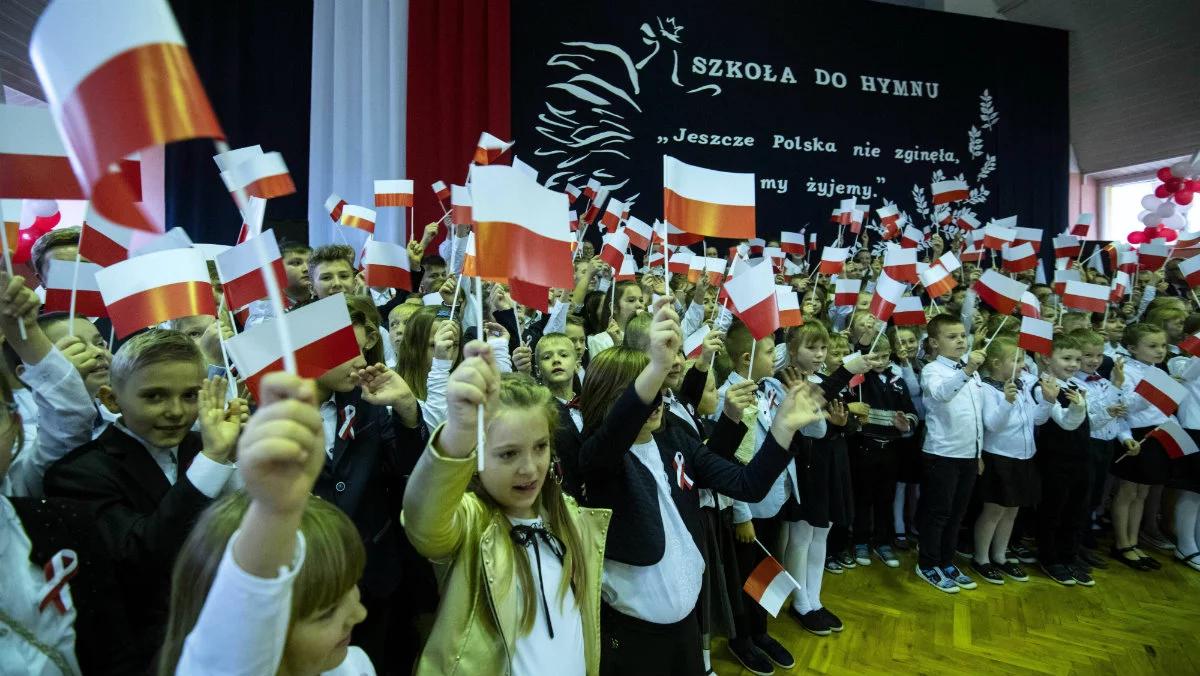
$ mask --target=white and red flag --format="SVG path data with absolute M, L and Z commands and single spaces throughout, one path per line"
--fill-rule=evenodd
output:
M 1071 281 L 1082 281 L 1081 273 L 1077 270 L 1071 269 L 1056 269 L 1054 273 L 1053 288 L 1056 295 L 1062 296 L 1066 290 L 1066 284 Z
M 50 111 L 45 108 L 0 104 L 0 195 L 13 198 L 42 199 L 85 199 L 86 195 L 74 172 Z M 128 177 L 140 176 L 140 165 L 136 162 L 123 162 L 123 172 L 128 171 Z M 140 178 L 136 186 L 140 200 Z
M 1027 285 L 1016 281 L 1002 275 L 994 270 L 989 269 L 978 279 L 973 287 L 981 301 L 985 302 L 997 312 L 1005 315 L 1010 314 L 1017 307 L 1024 292 L 1028 289 Z
M 606 263 L 615 271 L 619 271 L 627 252 L 629 244 L 629 237 L 624 229 L 620 229 L 615 232 L 604 236 L 601 250 L 599 256 Z
M 927 319 L 920 298 L 916 296 L 903 296 L 897 304 L 891 317 L 892 322 L 897 326 L 907 326 L 926 325 Z
M 907 285 L 890 277 L 886 270 L 880 272 L 869 308 L 870 314 L 880 321 L 886 322 L 892 315 L 904 294 Z
M 784 328 L 804 325 L 799 296 L 790 285 L 775 285 L 776 303 L 779 315 L 779 327 Z
M 651 226 L 640 219 L 632 217 L 626 222 L 624 230 L 631 245 L 643 251 L 648 250 L 654 237 L 654 232 Z
M 1095 312 L 1104 313 L 1110 293 L 1109 287 L 1103 285 L 1087 283 L 1080 281 L 1068 281 L 1065 285 L 1061 301 L 1063 306 L 1069 308 L 1087 312 Z
M 825 246 L 822 251 L 818 274 L 827 275 L 835 275 L 841 273 L 849 254 L 849 248 L 842 248 Z
M 815 251 L 818 246 L 818 234 L 814 232 L 809 235 L 809 249 Z
M 71 308 L 71 294 L 74 287 L 76 296 L 74 310 L 76 316 L 93 317 L 107 317 L 108 312 L 95 279 L 96 273 L 103 268 L 95 263 L 79 262 L 77 271 L 75 261 L 68 261 L 49 259 L 43 312 L 68 312 Z
M 1000 250 L 1004 245 L 1014 243 L 1016 236 L 1016 229 L 993 225 L 989 225 L 984 228 L 984 237 L 981 248 L 985 249 Z
M 138 330 L 172 319 L 203 314 L 215 315 L 216 308 L 206 261 L 199 251 L 189 248 L 180 248 L 152 253 L 122 261 L 98 271 L 95 276 L 117 336 L 122 338 Z
M 564 191 L 568 196 L 570 205 L 573 205 L 577 201 L 581 194 L 581 190 L 575 186 L 569 183 L 565 185 Z
M 79 245 L 80 257 L 105 267 L 109 266 L 129 258 L 134 236 L 138 231 L 108 222 L 99 214 L 91 210 L 82 226 Z
M 279 247 L 273 230 L 268 230 L 261 234 L 218 255 L 215 260 L 219 278 L 224 289 L 224 296 L 227 307 L 237 310 L 257 300 L 267 297 L 268 292 L 263 275 L 263 261 L 268 261 L 281 289 L 286 288 L 288 282 Z
M 686 274 L 689 282 L 694 284 L 697 283 L 705 271 L 705 267 L 706 257 L 694 254 L 689 263 L 689 268 Z
M 574 240 L 567 221 L 568 199 L 564 193 L 545 188 L 529 180 L 517 170 L 504 166 L 476 167 L 472 173 L 473 218 L 476 222 L 478 250 L 488 254 L 477 259 L 477 266 L 482 276 L 513 277 L 552 288 L 571 288 L 573 283 L 572 248 Z
M 1048 356 L 1052 351 L 1054 327 L 1050 322 L 1031 316 L 1022 317 L 1018 341 L 1018 345 L 1021 349 Z
M 858 279 L 839 278 L 835 284 L 834 306 L 844 307 L 848 306 L 852 307 L 857 305 L 857 299 L 861 289 L 862 280 Z
M 1017 227 L 1013 229 L 1017 232 L 1012 246 L 1017 246 L 1026 242 L 1030 243 L 1034 252 L 1039 253 L 1043 235 L 1042 230 L 1038 228 Z
M 945 204 L 950 202 L 963 200 L 969 198 L 969 190 L 967 185 L 964 181 L 958 180 L 949 180 L 934 182 L 931 187 L 932 195 L 932 205 L 938 205 Z
M 852 197 L 845 199 L 841 199 L 838 211 L 838 218 L 837 222 L 842 225 L 850 225 L 856 205 L 856 198 Z
M 324 208 L 334 223 L 339 223 L 341 219 L 342 211 L 348 204 L 345 200 L 335 193 L 331 193 L 324 202 Z
M 1186 387 L 1164 371 L 1154 366 L 1149 366 L 1143 370 L 1142 378 L 1134 388 L 1134 392 L 1140 395 L 1157 408 L 1165 415 L 1169 416 L 1175 413 L 1179 405 L 1188 394 Z
M 724 289 L 733 305 L 732 310 L 744 323 L 756 341 L 772 333 L 780 327 L 780 318 L 776 300 L 774 277 L 771 266 L 761 264 L 742 271 L 736 276 L 725 282 Z
M 290 334 L 297 365 L 297 375 L 303 378 L 317 378 L 332 369 L 362 356 L 351 321 L 344 294 L 339 293 L 289 311 L 280 318 L 272 318 L 251 327 L 226 341 L 227 352 L 252 393 L 257 396 L 259 382 L 268 373 L 284 370 L 283 351 L 278 338 L 280 331 L 272 322 L 284 321 L 282 329 Z
M 752 238 L 747 241 L 750 255 L 755 256 L 760 256 L 762 255 L 766 245 L 766 241 L 761 238 Z
M 1040 309 L 1040 303 L 1035 295 L 1031 291 L 1026 291 L 1021 295 L 1020 306 L 1020 314 L 1025 317 L 1029 317 L 1040 318 L 1041 314 Z
M 1120 303 L 1131 285 L 1131 278 L 1130 273 L 1119 271 L 1114 274 L 1110 287 L 1110 302 L 1115 303 Z
M 510 294 L 513 300 L 519 304 L 545 313 L 549 313 L 549 296 L 550 288 L 534 283 L 524 281 L 517 278 L 510 278 L 509 283 Z
M 431 188 L 439 202 L 445 202 L 450 196 L 450 189 L 443 181 L 439 180 L 432 183 Z
M 1192 439 L 1188 432 L 1181 427 L 1178 423 L 1172 420 L 1168 420 L 1148 434 L 1148 438 L 1152 438 L 1160 444 L 1170 459 L 1177 459 L 1200 452 L 1200 449 Z
M 974 214 L 968 211 L 959 214 L 954 223 L 961 229 L 969 231 L 974 230 L 979 228 L 981 224 Z
M 1076 222 L 1070 229 L 1070 234 L 1079 237 L 1086 237 L 1094 219 L 1094 214 L 1090 213 L 1081 213 L 1076 220 Z
M 393 179 L 389 180 L 374 180 L 374 207 L 412 207 L 414 199 L 414 188 L 412 179 Z
M 1131 249 L 1118 249 L 1116 259 L 1116 269 L 1133 274 L 1136 273 L 1138 265 L 1138 257 L 1137 252 Z
M 413 292 L 410 260 L 405 246 L 389 242 L 379 241 L 372 238 L 367 240 L 362 260 L 364 270 L 365 284 L 369 287 L 380 287 L 397 288 Z
M 1193 289 L 1200 285 L 1200 256 L 1195 256 L 1181 260 L 1178 271 L 1183 275 L 1188 286 Z
M 898 207 L 894 204 L 890 204 L 882 207 L 876 211 L 876 215 L 879 219 L 882 225 L 890 225 L 894 231 L 897 222 L 900 217 L 900 213 Z
M 719 257 L 706 257 L 704 260 L 704 273 L 708 278 L 710 285 L 715 286 L 721 284 L 722 280 L 725 276 L 727 265 L 727 261 Z M 733 278 L 732 268 L 730 268 L 730 278 Z
M 377 214 L 376 211 L 361 206 L 349 204 L 342 208 L 341 217 L 339 223 L 344 226 L 351 227 L 362 230 L 372 234 L 374 233 Z
M 536 182 L 538 179 L 538 174 L 537 170 L 525 162 L 520 160 L 518 156 L 514 154 L 512 159 L 511 166 L 516 169 L 522 172 L 532 180 Z
M 1144 270 L 1156 271 L 1162 268 L 1168 257 L 1168 250 L 1166 244 L 1156 241 L 1143 244 L 1137 249 L 1138 261 L 1138 267 Z
M 495 161 L 498 157 L 512 147 L 513 142 L 505 142 L 487 132 L 482 132 L 477 145 L 474 156 L 474 162 L 479 165 L 489 165 Z
M 602 187 L 600 181 L 594 178 L 588 180 L 583 189 L 583 195 L 590 200 L 595 200 L 599 193 Z
M 743 586 L 744 592 L 752 598 L 774 617 L 778 616 L 780 609 L 792 593 L 801 591 L 801 587 L 774 557 L 766 556 L 753 570 Z
M 1053 241 L 1054 250 L 1056 259 L 1069 259 L 1078 257 L 1082 249 L 1081 243 L 1077 237 L 1073 235 L 1068 234 L 1055 237 Z
M 244 190 L 247 195 L 267 199 L 284 196 L 297 192 L 281 153 L 269 152 L 252 156 L 230 168 L 228 178 L 229 184 L 238 189 Z
M 667 235 L 667 242 L 672 245 L 679 246 L 687 246 L 704 241 L 702 236 L 686 232 L 676 227 L 670 223 L 666 221 Z
M 755 174 L 726 172 L 690 165 L 664 154 L 664 219 L 685 231 L 706 237 L 722 237 L 736 239 L 748 239 L 755 236 Z
M 805 233 L 801 232 L 800 233 L 781 231 L 780 247 L 785 254 L 804 255 L 806 250 L 806 238 Z
M 614 270 L 614 280 L 619 282 L 622 281 L 633 281 L 636 279 L 637 269 L 636 261 L 631 252 L 626 252 L 619 269 Z
M 900 246 L 904 248 L 916 248 L 920 243 L 924 241 L 924 234 L 918 229 L 910 224 L 906 226 L 901 236 Z
M 683 347 L 683 351 L 687 359 L 698 359 L 703 350 L 703 343 L 711 329 L 708 324 L 705 324 L 684 339 Z
M 957 286 L 957 281 L 951 272 L 940 266 L 936 265 L 930 267 L 919 274 L 920 282 L 925 288 L 928 295 L 932 298 L 938 298 L 951 291 Z
M 457 226 L 469 225 L 473 223 L 472 200 L 470 189 L 467 186 L 451 185 L 451 221 Z
M 697 256 L 690 250 L 682 248 L 672 252 L 667 263 L 669 273 L 687 275 L 692 262 Z
M 1034 269 L 1037 265 L 1037 256 L 1030 242 L 1026 241 L 1018 245 L 1005 246 L 1002 250 L 1002 256 L 1003 266 L 1006 271 L 1013 273 L 1021 272 Z
M 1181 341 L 1178 346 L 1180 350 L 1193 356 L 1200 357 L 1200 332 L 1185 337 Z
M 129 179 L 119 167 L 122 159 L 143 149 L 192 138 L 225 138 L 196 72 L 181 33 L 166 0 L 129 0 L 117 3 L 99 3 L 88 0 L 55 0 L 45 8 L 34 28 L 30 44 L 31 57 L 79 181 L 95 207 L 108 221 L 149 232 L 162 230 L 138 204 Z
M 610 233 L 615 231 L 622 219 L 621 217 L 624 210 L 624 204 L 619 200 L 613 198 L 609 200 L 601 219 L 601 223 L 606 229 Z
M 1175 246 L 1177 251 L 1181 249 L 1185 249 L 1195 247 L 1200 243 L 1200 232 L 1192 232 L 1180 231 Z
M 915 249 L 911 249 L 889 246 L 884 255 L 883 270 L 892 279 L 908 283 L 914 283 L 918 282 L 917 267 L 917 253 Z

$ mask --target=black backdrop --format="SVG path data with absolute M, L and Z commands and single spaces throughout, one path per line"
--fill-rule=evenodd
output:
M 969 206 L 982 222 L 1016 213 L 1022 226 L 1044 228 L 1046 240 L 1061 232 L 1067 221 L 1068 136 L 1067 32 L 859 0 L 831 3 L 658 0 L 651 5 L 633 0 L 573 4 L 568 12 L 558 0 L 527 0 L 513 3 L 512 32 L 513 126 L 517 155 L 540 171 L 541 180 L 559 188 L 569 180 L 581 187 L 587 176 L 600 176 L 619 199 L 639 195 L 632 213 L 647 221 L 661 215 L 662 154 L 715 169 L 756 173 L 758 235 L 769 238 L 810 223 L 829 240 L 831 210 L 852 193 L 875 209 L 890 199 L 920 225 L 933 218 L 929 186 L 937 170 L 948 180 L 962 174 L 971 188 L 984 188 Z M 753 147 L 700 144 L 690 133 L 716 135 L 723 144 L 753 141 Z M 895 95 L 899 80 L 908 95 Z M 904 156 L 935 151 L 935 156 Z

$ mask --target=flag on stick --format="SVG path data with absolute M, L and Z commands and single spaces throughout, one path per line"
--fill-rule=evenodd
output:
M 362 259 L 364 270 L 365 283 L 369 287 L 399 288 L 408 291 L 413 291 L 409 256 L 405 246 L 389 242 L 378 241 L 372 238 L 367 240 Z
M 267 230 L 265 233 L 218 255 L 215 260 L 219 278 L 223 286 L 225 302 L 230 309 L 238 310 L 257 300 L 267 297 L 266 283 L 263 277 L 261 260 L 270 261 L 270 265 L 281 288 L 286 287 L 288 282 L 281 255 L 273 230 Z
M 477 145 L 474 156 L 474 162 L 479 165 L 489 165 L 510 148 L 511 148 L 514 142 L 505 142 L 487 132 L 482 132 Z
M 413 180 L 408 179 L 398 179 L 394 180 L 374 180 L 375 207 L 412 207 L 414 196 Z
M 965 181 L 955 180 L 949 180 L 947 181 L 940 181 L 932 183 L 932 202 L 934 206 L 956 201 L 960 201 L 969 198 L 969 190 Z
M 986 303 L 997 312 L 1004 315 L 1011 314 L 1019 303 L 1023 293 L 1028 289 L 1027 285 L 1008 278 L 993 270 L 989 269 L 978 279 L 973 287 L 981 300 Z
M 43 307 L 44 312 L 71 312 L 71 295 L 74 283 L 75 297 L 74 315 L 88 317 L 108 317 L 108 312 L 95 279 L 96 272 L 104 268 L 97 264 L 49 259 L 46 286 L 46 295 Z
M 1064 307 L 1070 308 L 1086 312 L 1104 312 L 1110 295 L 1110 291 L 1107 286 L 1076 281 L 1069 281 L 1065 284 L 1065 288 L 1061 301 Z
M 776 295 L 776 303 L 779 313 L 779 324 L 781 328 L 800 326 L 804 323 L 801 311 L 800 301 L 797 293 L 788 285 L 776 285 L 775 289 Z
M 1134 392 L 1140 395 L 1157 408 L 1166 416 L 1171 416 L 1178 409 L 1179 405 L 1187 396 L 1188 392 L 1185 386 L 1157 367 L 1149 366 L 1142 372 L 1142 378 L 1134 388 Z
M 894 312 L 896 307 L 900 302 L 907 287 L 903 282 L 891 278 L 886 271 L 881 270 L 868 311 L 877 319 L 884 322 L 888 321 Z
M 755 235 L 755 174 L 725 172 L 690 165 L 664 154 L 664 220 L 688 232 L 706 237 L 723 237 L 735 239 L 749 239 Z
M 897 326 L 905 326 L 926 325 L 927 319 L 920 298 L 915 296 L 903 296 L 897 304 L 891 317 L 892 322 Z
M 117 336 L 123 338 L 138 330 L 172 319 L 203 314 L 215 315 L 216 309 L 207 264 L 200 252 L 190 248 L 181 248 L 152 253 L 122 261 L 96 272 L 95 276 Z
M 1018 339 L 1018 346 L 1022 349 L 1044 355 L 1048 355 L 1052 352 L 1053 332 L 1054 326 L 1050 322 L 1029 316 L 1023 316 Z
M 857 299 L 860 292 L 862 281 L 858 279 L 839 278 L 835 284 L 835 290 L 834 305 L 841 307 L 852 307 L 857 305 Z
M 1196 453 L 1200 450 L 1187 432 L 1176 421 L 1168 420 L 1157 428 L 1151 431 L 1147 436 L 1160 444 L 1170 459 L 1177 459 Z
M 793 592 L 800 593 L 802 588 L 786 571 L 776 559 L 768 555 L 753 570 L 743 586 L 744 591 L 774 617 L 777 617 L 783 605 Z
M 761 264 L 743 271 L 725 283 L 724 288 L 732 304 L 734 313 L 742 320 L 755 340 L 759 340 L 775 331 L 779 326 L 780 317 L 776 302 L 774 277 L 770 266 Z
M 473 216 L 477 224 L 476 247 L 489 255 L 477 258 L 476 264 L 482 276 L 513 277 L 552 288 L 571 288 L 573 284 L 572 245 L 574 238 L 567 223 L 568 199 L 564 193 L 545 188 L 531 181 L 517 170 L 500 165 L 475 168 L 472 173 Z

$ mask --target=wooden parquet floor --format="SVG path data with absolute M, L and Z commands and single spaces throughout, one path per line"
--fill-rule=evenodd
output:
M 916 576 L 914 552 L 903 552 L 901 568 L 889 569 L 876 559 L 871 566 L 854 568 L 840 575 L 825 574 L 821 601 L 844 621 L 845 631 L 828 637 L 810 635 L 784 611 L 771 623 L 771 633 L 794 654 L 797 664 L 789 673 L 777 668 L 776 674 L 995 674 L 1151 674 L 1200 675 L 1200 573 L 1182 565 L 1169 554 L 1142 549 L 1163 563 L 1162 571 L 1138 572 L 1111 560 L 1109 569 L 1094 571 L 1096 587 L 1063 587 L 1053 582 L 1034 565 L 1027 566 L 1031 579 L 1025 583 L 987 584 L 974 576 L 980 588 L 951 595 L 935 590 Z M 713 643 L 714 670 L 722 676 L 748 675 L 720 640 Z

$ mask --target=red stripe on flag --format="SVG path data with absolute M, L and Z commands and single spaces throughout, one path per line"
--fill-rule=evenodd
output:
M 391 194 L 375 194 L 375 207 L 411 207 L 413 204 L 413 194 L 393 193 Z
M 1045 355 L 1049 355 L 1052 351 L 1052 340 L 1028 333 L 1020 333 L 1018 337 L 1018 347 L 1025 350 Z
M 129 252 L 126 248 L 110 239 L 98 230 L 90 228 L 85 224 L 79 250 L 80 256 L 85 259 L 104 267 L 126 260 Z
M 296 189 L 289 173 L 263 177 L 252 182 L 245 187 L 247 195 L 265 199 L 269 199 L 289 195 L 295 193 Z
M 1016 308 L 1018 301 L 1007 297 L 991 289 L 991 288 L 977 282 L 974 288 L 980 300 L 990 306 L 997 312 L 1003 315 L 1010 314 Z
M 571 242 L 558 240 L 543 236 L 517 224 L 501 222 L 481 222 L 477 224 L 476 252 L 495 252 L 491 255 L 477 257 L 476 269 L 480 277 L 516 277 L 552 288 L 574 288 L 573 267 L 571 263 Z
M 411 272 L 400 267 L 380 264 L 369 264 L 364 267 L 365 284 L 370 287 L 378 287 L 399 288 L 408 291 L 412 291 Z
M 150 289 L 118 300 L 107 306 L 117 336 L 123 338 L 141 329 L 172 319 L 204 314 L 216 315 L 216 308 L 210 282 L 180 282 Z
M 782 565 L 772 557 L 768 556 L 759 563 L 743 585 L 743 591 L 757 601 L 761 600 L 766 590 L 776 577 L 784 571 Z
M 13 198 L 42 199 L 86 199 L 68 159 L 63 156 L 35 155 L 0 153 L 0 195 Z
M 746 239 L 753 238 L 755 234 L 755 207 L 742 205 L 726 205 L 691 199 L 677 194 L 668 188 L 664 188 L 664 220 L 691 233 L 707 237 L 720 237 L 736 239 Z
M 244 307 L 255 301 L 266 297 L 268 293 L 261 269 L 259 268 L 246 273 L 223 284 L 225 300 L 227 307 L 237 309 Z M 288 284 L 287 276 L 281 259 L 275 259 L 272 264 L 280 289 L 286 288 Z
M 99 291 L 77 290 L 75 312 L 76 316 L 87 317 L 108 317 L 108 310 Z M 70 312 L 70 299 L 71 293 L 70 289 L 47 289 L 45 301 L 43 305 L 43 312 Z
M 297 348 L 295 354 L 298 375 L 302 378 L 318 378 L 333 369 L 347 362 L 362 357 L 361 352 L 352 325 L 342 328 L 314 342 Z M 283 362 L 280 358 L 265 367 L 257 373 L 249 375 L 246 379 L 247 385 L 257 398 L 259 383 L 264 376 L 270 373 L 283 370 Z

